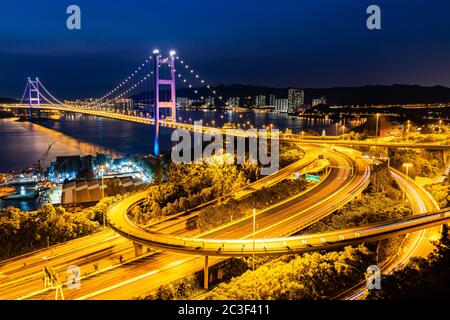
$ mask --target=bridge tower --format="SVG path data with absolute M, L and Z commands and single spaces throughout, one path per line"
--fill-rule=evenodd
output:
M 36 78 L 34 81 L 29 78 L 28 77 L 27 90 L 28 88 L 29 108 L 29 116 L 31 121 L 32 117 L 33 105 L 40 105 L 40 93 L 39 82 L 39 78 Z
M 155 156 L 159 156 L 160 153 L 159 148 L 159 133 L 160 111 L 161 108 L 171 109 L 171 121 L 176 123 L 176 90 L 175 57 L 175 51 L 170 51 L 169 57 L 163 58 L 160 54 L 159 50 L 153 50 L 154 66 L 154 76 L 155 78 L 153 91 L 154 93 L 154 119 L 155 123 L 154 136 L 154 152 Z M 170 86 L 170 101 L 160 101 L 160 90 L 162 86 Z M 165 65 L 169 67 L 170 71 L 170 75 L 169 79 L 164 79 L 160 78 L 160 67 Z

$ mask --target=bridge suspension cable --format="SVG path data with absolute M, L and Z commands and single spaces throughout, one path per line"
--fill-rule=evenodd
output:
M 31 105 L 33 102 L 37 102 L 34 104 L 40 104 L 41 99 L 49 104 L 54 105 L 63 105 L 64 103 L 62 102 L 49 92 L 46 88 L 38 78 L 34 81 L 28 78 L 24 93 L 21 99 L 21 105 L 24 101 L 28 101 Z M 34 92 L 36 96 L 32 99 L 32 93 L 30 92 Z M 28 100 L 26 97 L 28 91 Z M 43 92 L 39 89 L 42 88 Z
M 137 75 L 141 70 L 145 69 L 145 66 L 149 64 L 153 58 L 154 57 L 150 56 L 145 60 L 145 62 L 141 64 L 128 76 L 123 80 L 114 88 L 108 92 L 103 96 L 100 98 L 96 99 L 87 106 L 95 105 L 102 101 L 103 100 L 107 99 L 118 91 L 123 87 L 129 83 L 133 78 L 137 76 Z
M 46 88 L 39 79 L 37 79 L 38 83 L 44 90 L 49 96 L 50 97 L 55 101 L 58 102 L 55 104 L 62 104 L 60 105 L 65 104 L 59 100 L 52 95 Z M 41 94 L 42 96 L 42 93 Z
M 21 99 L 20 104 L 22 104 L 25 98 L 25 96 L 28 91 L 29 85 L 29 81 L 27 81 L 27 82 L 23 95 Z
M 213 90 L 211 85 L 207 83 L 207 81 L 202 78 L 199 73 L 194 70 L 191 66 L 184 61 L 185 60 L 178 56 L 176 58 L 180 63 L 189 73 L 192 76 L 198 81 L 200 82 L 200 84 L 207 88 L 211 93 L 223 103 L 226 104 L 226 102 L 224 101 L 222 96 L 218 95 L 216 90 Z

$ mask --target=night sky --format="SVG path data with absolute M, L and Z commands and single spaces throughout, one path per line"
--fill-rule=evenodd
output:
M 2 1 L 0 9 L 0 97 L 21 97 L 27 76 L 39 77 L 57 97 L 66 98 L 101 96 L 111 89 L 148 56 L 156 46 L 165 51 L 173 48 L 213 84 L 253 84 L 280 87 L 294 86 L 303 88 L 395 83 L 450 86 L 450 0 L 345 1 L 327 0 L 302 1 L 298 0 L 130 0 L 126 1 L 76 0 L 71 1 L 57 0 L 25 0 L 21 1 Z M 366 10 L 369 4 L 378 4 L 382 11 L 382 30 L 372 32 L 366 28 Z M 82 13 L 82 31 L 69 31 L 66 27 L 66 8 L 71 4 L 80 5 Z

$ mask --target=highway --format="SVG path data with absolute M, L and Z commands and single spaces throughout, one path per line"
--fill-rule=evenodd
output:
M 421 257 L 425 258 L 434 250 L 434 246 L 430 241 L 437 241 L 440 237 L 441 226 L 438 224 L 437 226 L 421 230 L 408 234 L 404 240 L 397 254 L 386 261 L 380 266 L 383 274 L 389 274 L 407 264 L 411 257 Z M 412 179 L 407 179 L 400 171 L 391 168 L 391 173 L 394 178 L 402 190 L 406 187 L 407 198 L 415 215 L 423 215 L 427 213 L 439 210 L 439 206 L 429 193 L 415 183 Z M 354 300 L 363 298 L 367 293 L 365 281 L 337 295 L 334 299 L 349 300 Z M 445 210 L 440 212 L 445 214 Z
M 371 225 L 332 232 L 310 235 L 304 235 L 295 237 L 273 238 L 273 230 L 270 238 L 261 238 L 261 231 L 258 232 L 258 238 L 254 240 L 248 239 L 224 238 L 224 233 L 219 233 L 220 239 L 208 238 L 191 238 L 151 234 L 140 228 L 129 225 L 126 230 L 113 227 L 122 234 L 135 241 L 143 244 L 177 252 L 189 253 L 196 255 L 221 256 L 248 256 L 253 254 L 260 255 L 270 255 L 300 253 L 330 249 L 351 245 L 382 240 L 395 236 L 442 225 L 450 221 L 450 210 L 443 210 Z M 413 252 L 408 252 L 408 256 L 403 258 L 406 262 L 410 256 L 419 250 L 419 245 L 415 245 Z M 121 206 L 112 209 L 113 215 L 115 210 L 124 210 Z M 207 236 L 215 236 L 218 232 L 212 232 Z M 426 250 L 420 245 L 420 250 Z M 273 227 L 268 230 L 277 229 Z M 420 235 L 420 239 L 425 237 Z
M 110 298 L 125 299 L 130 298 L 133 292 L 141 292 L 155 288 L 161 283 L 161 272 L 165 275 L 165 281 L 178 278 L 184 275 L 188 275 L 193 270 L 198 270 L 202 268 L 202 261 L 196 257 L 188 257 L 182 255 L 167 253 L 154 253 L 143 259 L 123 265 L 110 271 L 98 274 L 94 277 L 83 280 L 83 284 L 81 290 L 73 291 L 65 289 L 65 295 L 67 299 L 88 297 L 91 298 Z M 52 298 L 52 294 L 45 294 L 41 295 L 30 295 L 34 299 L 39 299 Z M 333 186 L 336 193 L 345 182 L 345 178 L 341 184 L 327 183 Z M 332 171 L 347 172 L 344 174 L 350 174 L 350 170 L 344 168 L 340 168 Z M 308 193 L 296 201 L 308 201 Z M 220 260 L 215 260 L 211 259 L 211 264 Z M 327 179 L 317 187 L 321 187 Z M 110 288 L 107 292 L 103 292 L 106 288 Z M 39 291 L 35 291 L 27 292 L 27 294 Z M 242 231 L 244 237 L 246 231 Z M 16 298 L 24 296 L 16 295 Z M 173 267 L 168 268 L 169 265 Z
M 86 237 L 64 244 L 50 248 L 52 250 L 43 250 L 0 263 L 0 299 L 11 297 L 3 294 L 12 292 L 12 296 L 24 295 L 30 292 L 35 292 L 42 287 L 41 275 L 44 265 L 51 266 L 61 273 L 64 279 L 66 267 L 70 264 L 74 264 L 80 266 L 83 274 L 94 272 L 94 264 L 97 264 L 100 271 L 118 264 L 120 255 L 128 262 L 134 257 L 134 249 L 132 243 L 120 236 L 113 236 L 113 232 L 108 232 Z M 305 146 L 305 154 L 302 159 L 281 169 L 277 173 L 263 178 L 239 190 L 237 194 L 231 195 L 237 198 L 244 198 L 264 186 L 269 186 L 289 177 L 294 173 L 306 169 L 317 157 L 317 152 L 323 149 L 312 146 Z M 177 223 L 182 226 L 186 216 L 192 216 L 198 214 L 198 209 L 205 207 L 203 205 L 186 212 L 162 220 L 152 224 L 147 227 Z M 217 202 L 213 200 L 210 204 Z

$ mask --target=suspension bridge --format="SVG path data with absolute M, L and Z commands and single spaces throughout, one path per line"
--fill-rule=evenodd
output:
M 200 101 L 206 102 L 206 97 L 201 95 L 199 89 L 193 86 L 194 81 L 197 86 L 207 90 L 225 106 L 225 101 L 199 73 L 172 50 L 166 57 L 162 55 L 158 49 L 126 77 L 114 88 L 101 97 L 96 99 L 69 101 L 61 101 L 47 89 L 39 78 L 34 79 L 28 78 L 20 103 L 0 105 L 1 109 L 10 111 L 20 109 L 28 109 L 28 118 L 32 119 L 34 110 L 45 110 L 76 113 L 144 124 L 153 125 L 154 135 L 154 147 L 153 154 L 159 156 L 160 152 L 159 143 L 159 127 L 165 127 L 175 129 L 184 129 L 189 131 L 212 135 L 227 135 L 246 138 L 255 137 L 261 137 L 277 139 L 288 142 L 305 143 L 313 143 L 327 145 L 339 145 L 351 147 L 369 147 L 374 146 L 392 148 L 450 149 L 450 146 L 440 143 L 416 143 L 412 142 L 400 143 L 387 143 L 372 141 L 328 140 L 315 137 L 306 137 L 302 135 L 285 134 L 276 130 L 257 130 L 227 129 L 194 124 L 190 118 L 190 122 L 182 121 L 181 117 L 177 117 L 177 83 L 189 88 Z M 143 104 L 138 108 L 133 108 L 122 102 L 137 92 L 141 92 Z

